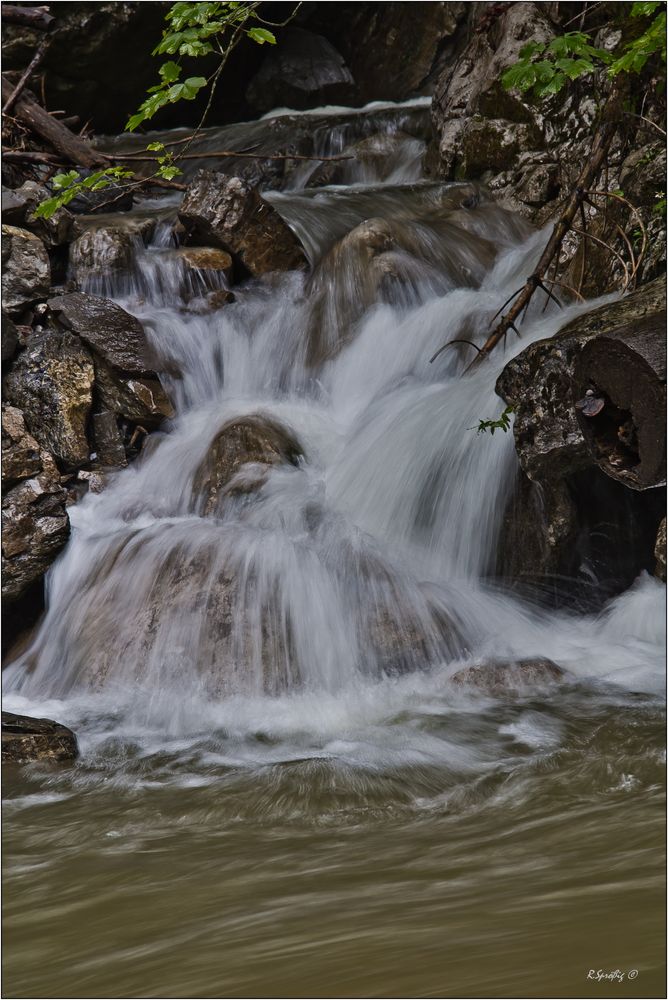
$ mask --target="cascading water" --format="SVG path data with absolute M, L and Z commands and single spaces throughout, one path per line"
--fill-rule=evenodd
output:
M 577 726 L 619 710 L 653 715 L 662 684 L 664 587 L 646 575 L 596 615 L 545 610 L 500 589 L 492 580 L 497 542 L 517 469 L 512 434 L 475 434 L 478 419 L 498 417 L 503 405 L 494 392 L 495 378 L 513 352 L 552 334 L 585 306 L 530 311 L 521 336 L 473 374 L 463 375 L 471 353 L 464 345 L 428 362 L 444 341 L 459 336 L 481 343 L 500 304 L 529 272 L 546 239 L 472 185 L 415 183 L 413 139 L 389 173 L 348 177 L 351 185 L 304 191 L 307 171 L 297 171 L 294 189 L 266 195 L 304 242 L 311 265 L 308 276 L 296 273 L 234 287 L 235 301 L 207 313 L 204 283 L 187 284 L 166 224 L 136 256 L 134 271 L 89 290 L 109 294 L 142 321 L 160 358 L 177 416 L 163 432 L 152 436 L 139 460 L 70 510 L 73 538 L 48 577 L 47 613 L 32 643 L 5 672 L 6 708 L 53 715 L 78 730 L 84 755 L 71 780 L 76 794 L 89 795 L 101 777 L 118 789 L 212 786 L 228 793 L 217 806 L 226 817 L 353 816 L 405 809 L 436 813 L 528 803 L 536 792 L 533 768 L 557 754 Z M 240 467 L 223 498 L 208 499 L 201 479 L 221 431 L 250 418 L 291 441 L 289 461 Z M 539 687 L 498 701 L 449 681 L 464 666 L 548 656 L 568 673 L 549 701 Z M 582 760 L 565 782 L 585 781 Z M 340 151 L 349 139 L 337 133 L 328 151 Z M 49 787 L 64 795 L 64 778 L 52 777 Z M 242 788 L 238 774 L 254 775 Z

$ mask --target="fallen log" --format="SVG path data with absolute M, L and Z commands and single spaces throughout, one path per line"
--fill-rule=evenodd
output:
M 14 115 L 20 122 L 32 130 L 36 135 L 73 164 L 84 168 L 93 169 L 103 166 L 109 162 L 103 153 L 93 149 L 85 139 L 72 133 L 69 129 L 40 106 L 29 94 L 24 92 L 16 101 Z M 13 89 L 11 83 L 3 76 L 2 81 L 2 99 L 5 104 L 12 95 Z
M 49 7 L 30 7 L 8 4 L 1 4 L 0 13 L 3 22 L 29 28 L 40 31 L 50 31 L 56 19 L 48 13 Z
M 666 479 L 666 366 L 665 313 L 647 314 L 631 326 L 625 325 L 592 339 L 582 347 L 575 366 L 576 413 L 583 437 L 597 465 L 610 477 L 635 490 L 642 490 L 663 485 Z

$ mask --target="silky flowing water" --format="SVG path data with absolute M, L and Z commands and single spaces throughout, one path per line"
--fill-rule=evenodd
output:
M 4 995 L 8 997 L 543 997 L 663 996 L 663 585 L 646 574 L 609 601 L 557 610 L 508 590 L 494 576 L 497 546 L 518 466 L 511 434 L 476 434 L 477 421 L 502 412 L 494 381 L 511 354 L 557 330 L 583 306 L 530 311 L 521 338 L 464 377 L 473 349 L 461 345 L 428 362 L 443 341 L 459 336 L 481 343 L 495 311 L 531 268 L 545 238 L 473 186 L 422 182 L 417 139 L 407 138 L 391 169 L 351 171 L 342 185 L 311 189 L 304 167 L 268 199 L 301 236 L 311 269 L 237 287 L 234 302 L 211 312 L 204 279 L 186 279 L 167 220 L 158 225 L 150 247 L 138 246 L 134 271 L 89 289 L 111 295 L 143 321 L 159 357 L 177 415 L 107 487 L 71 508 L 72 540 L 48 576 L 47 613 L 30 644 L 5 671 L 5 708 L 70 724 L 80 738 L 81 758 L 72 766 L 6 767 L 4 786 Z M 223 424 L 258 413 L 286 427 L 301 449 L 295 464 L 241 470 L 242 486 L 210 510 L 197 492 L 197 471 Z M 451 680 L 462 667 L 548 656 L 567 672 L 561 684 L 532 683 L 493 695 Z M 347 234 L 366 222 L 379 237 L 399 233 L 404 250 L 383 252 L 380 269 Z M 596 569 L 583 553 L 582 576 L 596 583 Z M 333 150 L 345 148 L 332 110 Z M 381 128 L 398 131 L 387 113 Z

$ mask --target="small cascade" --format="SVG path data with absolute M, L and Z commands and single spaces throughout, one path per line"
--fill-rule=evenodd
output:
M 266 197 L 298 235 L 310 260 L 310 271 L 237 286 L 231 299 L 224 263 L 177 246 L 169 217 L 143 224 L 140 211 L 127 218 L 131 263 L 79 278 L 83 290 L 112 297 L 144 323 L 178 414 L 164 432 L 152 435 L 140 459 L 70 511 L 74 537 L 49 576 L 47 614 L 32 644 L 7 671 L 7 690 L 28 697 L 69 698 L 96 691 L 171 724 L 199 706 L 234 697 L 261 698 L 318 693 L 346 698 L 361 685 L 385 685 L 397 677 L 430 672 L 443 683 L 459 666 L 492 656 L 553 658 L 576 677 L 608 677 L 653 691 L 661 650 L 645 626 L 657 601 L 656 586 L 647 579 L 599 619 L 542 611 L 489 584 L 502 520 L 512 491 L 517 463 L 511 435 L 476 435 L 477 422 L 502 412 L 494 381 L 513 351 L 554 333 L 565 321 L 551 304 L 531 307 L 520 341 L 496 352 L 489 365 L 463 378 L 472 351 L 464 343 L 428 362 L 444 341 L 458 337 L 481 344 L 499 305 L 531 270 L 545 238 L 473 185 L 418 181 L 423 144 L 408 128 L 421 106 L 342 116 L 272 118 L 207 134 L 198 147 L 249 143 L 266 129 L 315 127 L 314 150 L 331 156 L 375 136 L 376 152 L 333 185 L 307 190 L 318 166 L 298 167 Z M 631 606 L 642 607 L 635 632 L 620 641 L 619 625 Z M 106 247 L 91 228 L 87 251 L 91 260 L 105 263 Z M 569 306 L 566 318 L 586 307 Z

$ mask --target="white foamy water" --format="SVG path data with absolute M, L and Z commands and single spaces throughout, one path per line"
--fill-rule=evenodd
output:
M 663 689 L 663 585 L 645 575 L 597 614 L 548 611 L 490 584 L 502 519 L 514 485 L 517 461 L 511 434 L 475 434 L 478 419 L 497 417 L 504 405 L 494 392 L 495 380 L 509 357 L 535 340 L 550 336 L 585 306 L 558 311 L 535 304 L 522 328 L 522 339 L 497 350 L 488 364 L 465 376 L 472 350 L 465 345 L 428 360 L 445 341 L 459 335 L 482 343 L 499 304 L 528 274 L 546 239 L 470 185 L 382 185 L 372 178 L 367 184 L 274 194 L 268 197 L 304 241 L 313 269 L 235 288 L 236 301 L 212 312 L 205 302 L 211 286 L 185 274 L 166 225 L 159 226 L 150 248 L 137 250 L 134 273 L 95 285 L 141 319 L 164 366 L 177 415 L 130 468 L 114 474 L 106 490 L 71 507 L 72 540 L 48 576 L 48 612 L 32 644 L 5 673 L 6 706 L 75 722 L 94 745 L 96 727 L 172 734 L 223 729 L 232 741 L 262 730 L 288 753 L 331 753 L 359 763 L 435 754 L 440 761 L 481 763 L 473 747 L 415 731 L 415 719 L 469 710 L 482 696 L 458 691 L 449 679 L 462 665 L 547 656 L 567 671 L 566 685 L 613 683 L 620 690 L 658 694 Z M 256 491 L 230 497 L 215 513 L 204 513 L 196 476 L 219 430 L 232 419 L 259 414 L 280 423 L 298 442 L 301 456 L 295 465 L 271 466 Z M 371 218 L 390 248 L 374 257 L 359 234 Z

